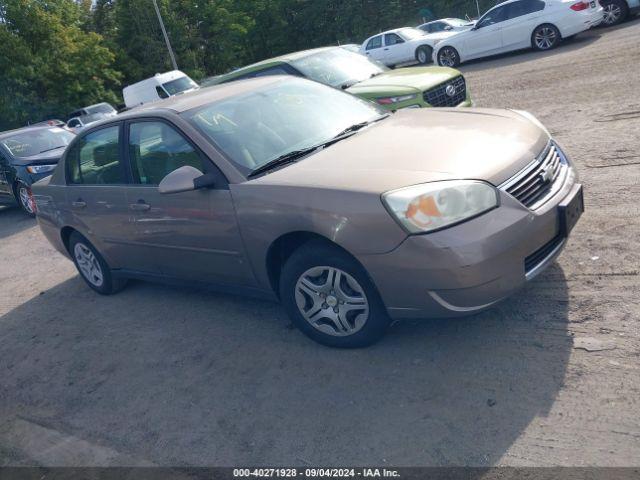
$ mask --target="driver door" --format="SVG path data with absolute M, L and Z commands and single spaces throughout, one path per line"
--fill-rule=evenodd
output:
M 385 53 L 382 46 L 382 35 L 378 35 L 370 39 L 367 43 L 365 49 L 365 54 L 369 57 L 375 60 L 379 61 L 384 62 L 384 55 Z
M 478 22 L 476 26 L 473 30 L 469 31 L 465 39 L 464 46 L 465 55 L 466 59 L 470 59 L 499 53 L 503 49 L 502 30 L 503 23 L 506 18 L 507 10 L 507 5 L 497 7 L 487 12 Z
M 226 179 L 210 160 L 173 125 L 159 119 L 127 121 L 127 137 L 129 165 L 133 183 L 127 190 L 127 201 L 135 232 L 132 240 L 136 250 L 137 261 L 143 265 L 151 264 L 164 276 L 216 284 L 249 285 L 253 283 L 253 276 L 245 254 L 236 219 L 234 207 Z M 214 187 L 173 194 L 159 194 L 158 185 L 166 175 L 185 165 L 191 166 L 205 173 L 214 173 L 219 179 Z

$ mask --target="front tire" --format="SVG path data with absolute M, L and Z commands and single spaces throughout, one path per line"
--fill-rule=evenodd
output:
M 457 68 L 460 64 L 460 58 L 459 54 L 455 48 L 449 46 L 445 46 L 439 50 L 437 55 L 438 65 L 446 67 Z
M 25 184 L 19 181 L 14 187 L 14 194 L 17 202 L 22 211 L 27 215 L 31 217 L 35 217 L 35 202 L 31 193 L 31 189 Z
M 555 48 L 560 42 L 562 38 L 560 32 L 554 25 L 548 24 L 543 24 L 534 29 L 531 40 L 533 48 L 540 51 L 546 51 Z
M 415 55 L 417 62 L 422 65 L 426 65 L 431 61 L 433 50 L 430 46 L 423 45 L 417 48 Z
M 127 280 L 114 277 L 112 271 L 102 256 L 88 240 L 77 232 L 73 232 L 69 238 L 69 251 L 76 267 L 80 275 L 88 286 L 98 293 L 104 295 L 109 295 L 119 292 L 125 285 Z
M 627 18 L 629 12 L 627 4 L 622 0 L 603 0 L 601 4 L 603 8 L 603 15 L 602 26 L 613 26 L 619 24 Z
M 338 248 L 321 241 L 313 241 L 304 245 L 294 252 L 283 267 L 279 287 L 281 301 L 293 323 L 306 335 L 317 342 L 327 346 L 343 348 L 358 348 L 373 344 L 383 336 L 390 322 L 386 309 L 375 287 L 362 267 L 349 255 Z

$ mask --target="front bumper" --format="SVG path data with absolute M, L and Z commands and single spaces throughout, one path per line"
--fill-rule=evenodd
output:
M 573 168 L 569 172 L 560 189 L 536 211 L 531 211 L 506 192 L 500 190 L 500 206 L 484 215 L 454 227 L 429 234 L 411 235 L 398 247 L 389 253 L 377 255 L 362 255 L 357 258 L 370 274 L 392 318 L 432 318 L 468 315 L 487 308 L 513 293 L 546 268 L 560 254 L 566 243 L 562 235 L 558 207 L 564 200 L 574 195 L 579 186 Z

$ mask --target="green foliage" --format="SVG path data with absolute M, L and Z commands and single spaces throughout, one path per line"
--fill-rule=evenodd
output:
M 0 129 L 18 126 L 52 117 L 66 118 L 66 114 L 75 108 L 102 101 L 118 104 L 123 86 L 172 68 L 167 50 L 151 0 L 0 0 Z M 180 69 L 197 79 L 288 52 L 338 43 L 359 43 L 369 36 L 383 30 L 405 25 L 416 25 L 422 22 L 421 13 L 432 12 L 435 17 L 477 15 L 475 0 L 157 0 Z M 481 12 L 494 4 L 495 0 L 480 0 Z

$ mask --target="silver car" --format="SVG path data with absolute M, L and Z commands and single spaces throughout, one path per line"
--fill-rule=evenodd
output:
M 447 317 L 478 312 L 509 296 L 549 265 L 565 246 L 568 235 L 583 210 L 582 188 L 567 157 L 541 124 L 528 113 L 505 110 L 471 109 L 403 110 L 391 115 L 373 104 L 315 82 L 281 75 L 234 82 L 168 99 L 100 123 L 83 131 L 67 150 L 53 176 L 33 186 L 41 229 L 53 245 L 74 261 L 84 281 L 99 294 L 114 294 L 131 278 L 212 285 L 220 289 L 280 300 L 296 325 L 311 338 L 327 345 L 347 348 L 368 345 L 382 336 L 391 319 L 414 317 Z

